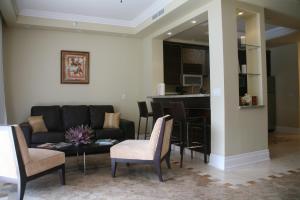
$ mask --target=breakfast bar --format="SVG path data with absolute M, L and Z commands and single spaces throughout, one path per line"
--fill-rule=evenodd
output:
M 205 131 L 199 131 L 195 129 L 190 130 L 192 134 L 188 134 L 184 131 L 184 135 L 182 139 L 186 147 L 187 141 L 200 141 L 205 144 L 205 148 L 199 148 L 194 150 L 199 151 L 209 155 L 210 151 L 210 94 L 187 94 L 185 95 L 168 95 L 148 96 L 147 98 L 152 100 L 153 102 L 160 103 L 162 107 L 165 114 L 172 114 L 171 107 L 172 103 L 181 102 L 183 103 L 186 117 L 190 119 L 200 117 L 205 119 Z M 173 133 L 175 136 L 179 136 L 180 131 L 178 126 L 174 126 L 174 131 Z M 207 162 L 206 154 L 205 156 L 205 162 Z

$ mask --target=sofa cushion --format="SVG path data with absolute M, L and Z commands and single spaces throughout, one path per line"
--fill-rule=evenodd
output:
M 103 128 L 119 128 L 120 126 L 120 113 L 108 113 L 106 112 L 105 114 L 105 118 Z
M 61 165 L 65 163 L 65 155 L 63 152 L 50 150 L 45 149 L 29 148 L 29 151 L 30 159 L 29 163 L 25 164 L 25 168 L 27 176 L 31 176 L 42 172 L 55 167 Z
M 114 112 L 114 110 L 113 106 L 109 105 L 91 105 L 89 108 L 90 112 L 90 116 L 91 126 L 92 129 L 102 129 L 103 127 L 105 115 L 105 112 L 112 113 Z
M 31 116 L 40 116 L 42 115 L 46 126 L 49 131 L 56 131 L 61 130 L 61 120 L 60 107 L 58 106 L 33 106 L 31 109 Z
M 120 129 L 110 128 L 106 128 L 108 129 L 97 129 L 95 130 L 95 134 L 97 139 L 112 139 L 123 140 L 124 138 L 124 134 L 122 130 Z
M 48 130 L 43 119 L 43 116 L 31 116 L 28 118 L 28 122 L 32 128 L 33 132 L 32 130 L 33 133 L 40 132 L 48 132 Z
M 81 125 L 87 126 L 85 125 L 90 125 L 89 121 L 89 107 L 87 106 L 73 106 L 67 105 L 62 107 L 62 115 L 64 128 L 65 130 Z
M 62 132 L 38 132 L 32 135 L 32 140 L 31 140 L 33 144 L 51 143 L 65 142 L 65 132 L 61 131 Z
M 22 130 L 20 127 L 21 126 L 16 126 L 15 129 L 18 142 L 20 150 L 24 165 L 26 165 L 30 160 L 30 158 L 27 144 Z

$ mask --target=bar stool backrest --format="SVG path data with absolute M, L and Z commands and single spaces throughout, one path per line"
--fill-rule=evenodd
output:
M 148 112 L 147 105 L 145 101 L 141 101 L 143 102 L 138 102 L 139 111 L 140 117 L 148 117 Z
M 184 105 L 182 101 L 180 102 L 170 102 L 171 112 L 171 116 L 173 117 L 174 121 L 186 121 L 186 114 Z
M 156 120 L 161 117 L 165 115 L 164 114 L 162 106 L 159 102 L 151 102 L 151 104 L 153 116 L 154 124 Z

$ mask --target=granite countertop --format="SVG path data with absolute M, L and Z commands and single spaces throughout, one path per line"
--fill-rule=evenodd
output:
M 210 94 L 187 94 L 185 95 L 164 95 L 158 96 L 160 95 L 154 96 L 147 96 L 147 98 L 191 98 L 206 97 L 210 97 Z

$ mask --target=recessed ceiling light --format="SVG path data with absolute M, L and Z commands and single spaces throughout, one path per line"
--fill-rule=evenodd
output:
M 243 11 L 239 11 L 238 14 L 240 16 L 244 14 L 244 12 Z
M 168 36 L 172 35 L 172 32 L 168 32 L 167 35 L 170 35 Z
M 191 22 L 192 24 L 196 24 L 198 22 L 196 20 L 192 20 Z

